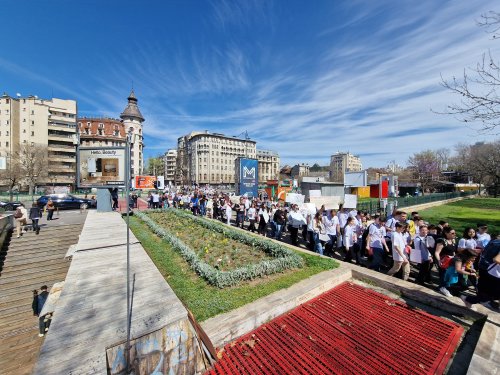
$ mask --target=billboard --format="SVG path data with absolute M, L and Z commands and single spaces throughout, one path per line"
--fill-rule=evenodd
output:
M 258 159 L 252 159 L 240 157 L 236 159 L 236 165 L 235 169 L 236 175 L 236 195 L 246 195 L 250 197 L 258 197 Z
M 364 171 L 354 172 L 345 172 L 344 175 L 344 184 L 345 186 L 354 187 L 360 187 L 367 186 L 367 174 L 366 170 L 362 170 Z
M 126 160 L 126 152 L 124 147 L 79 147 L 77 150 L 77 181 L 78 187 L 83 188 L 124 187 L 126 184 L 125 168 Z
M 156 189 L 155 184 L 157 180 L 156 176 L 135 176 L 135 189 Z

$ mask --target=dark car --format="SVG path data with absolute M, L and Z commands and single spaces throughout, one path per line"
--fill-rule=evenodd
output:
M 61 209 L 80 209 L 81 205 L 85 203 L 89 209 L 95 207 L 95 201 L 91 200 L 92 199 L 79 198 L 69 194 L 53 194 L 49 195 L 44 195 L 37 199 L 37 205 L 41 208 L 45 207 L 50 197 L 53 201 L 56 208 Z
M 18 201 L 13 202 L 7 201 L 0 201 L 0 208 L 5 210 L 6 211 L 13 211 L 22 204 Z

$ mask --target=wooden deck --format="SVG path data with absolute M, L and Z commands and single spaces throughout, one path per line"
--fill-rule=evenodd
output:
M 44 340 L 38 336 L 38 318 L 33 315 L 31 307 L 32 299 L 32 290 L 39 289 L 41 285 L 46 284 L 49 288 L 56 282 L 64 281 L 70 264 L 64 257 L 70 245 L 77 243 L 82 226 L 83 216 L 81 221 L 68 225 L 55 225 L 42 228 L 39 236 L 31 231 L 17 239 L 15 233 L 6 242 L 0 252 L 0 259 L 3 263 L 0 274 L 0 340 L 1 344 L 0 367 L 0 374 L 18 375 L 31 374 L 38 357 L 39 350 Z

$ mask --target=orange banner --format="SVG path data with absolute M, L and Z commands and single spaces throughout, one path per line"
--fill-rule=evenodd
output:
M 135 188 L 138 189 L 155 189 L 154 182 L 157 180 L 156 176 L 135 176 Z

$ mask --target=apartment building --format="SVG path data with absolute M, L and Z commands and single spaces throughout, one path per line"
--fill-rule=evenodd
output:
M 280 164 L 280 159 L 279 154 L 273 151 L 267 150 L 257 150 L 256 154 L 258 161 L 258 174 L 259 184 L 265 184 L 269 180 L 279 180 Z
M 76 101 L 53 98 L 49 99 L 40 99 L 36 96 L 20 97 L 22 96 L 12 97 L 5 93 L 0 98 L 0 157 L 6 157 L 7 168 L 10 168 L 10 156 L 14 155 L 22 149 L 32 146 L 41 146 L 47 149 L 47 171 L 36 178 L 36 184 L 50 186 L 73 186 L 75 182 L 76 160 L 76 122 L 77 106 Z M 20 181 L 21 188 L 25 187 L 26 181 Z
M 207 131 L 195 131 L 178 138 L 177 157 L 177 184 L 189 185 L 194 184 L 235 184 L 235 161 L 237 157 L 241 157 L 256 158 L 256 142 L 250 139 L 227 136 L 219 133 L 211 133 Z
M 177 150 L 175 149 L 170 149 L 165 153 L 164 158 L 165 171 L 164 172 L 165 180 L 165 184 L 175 184 L 176 179 L 177 161 Z
M 337 152 L 331 156 L 330 169 L 332 182 L 337 182 L 344 183 L 344 172 L 354 172 L 362 170 L 362 165 L 360 157 L 352 154 L 348 152 Z

